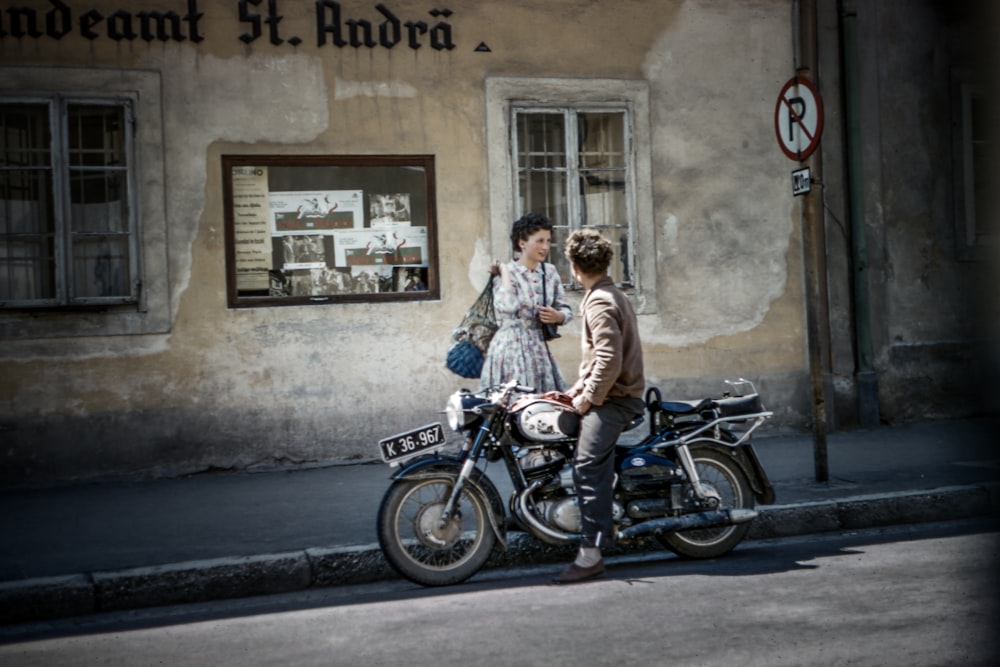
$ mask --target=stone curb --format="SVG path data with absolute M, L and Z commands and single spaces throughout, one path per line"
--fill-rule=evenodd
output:
M 335 548 L 314 548 L 288 553 L 194 561 L 158 566 L 7 582 L 0 582 L 0 625 L 159 606 L 292 592 L 314 587 L 369 583 L 398 577 L 385 560 L 377 544 Z M 976 486 L 955 486 L 922 491 L 850 497 L 836 500 L 761 507 L 747 539 L 763 539 L 903 524 L 963 519 L 1000 513 L 1000 484 Z M 509 535 L 507 551 L 494 553 L 486 567 L 492 568 L 566 561 L 575 548 L 548 545 L 519 532 Z M 640 546 L 616 549 L 619 554 L 646 550 Z

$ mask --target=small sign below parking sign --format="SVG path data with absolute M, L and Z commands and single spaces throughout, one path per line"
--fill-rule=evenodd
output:
M 804 168 L 792 172 L 792 188 L 793 196 L 803 195 L 809 193 L 811 188 L 810 172 L 810 168 Z

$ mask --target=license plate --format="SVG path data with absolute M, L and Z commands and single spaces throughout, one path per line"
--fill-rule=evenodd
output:
M 389 437 L 378 442 L 383 460 L 391 465 L 395 465 L 400 462 L 419 455 L 429 453 L 446 445 L 446 439 L 444 429 L 440 423 L 433 423 L 414 430 Z

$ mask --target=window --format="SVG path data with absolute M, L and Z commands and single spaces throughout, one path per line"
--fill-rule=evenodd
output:
M 995 194 L 990 191 L 989 184 L 992 178 L 990 167 L 993 160 L 988 132 L 991 128 L 987 97 L 983 88 L 970 82 L 967 74 L 957 73 L 954 80 L 953 109 L 953 123 L 956 129 L 954 153 L 955 159 L 955 226 L 959 256 L 964 259 L 979 259 L 987 257 L 988 248 L 996 242 L 998 225 Z
M 229 307 L 308 305 L 364 301 L 406 301 L 438 298 L 435 201 L 434 196 L 434 159 L 430 156 L 285 156 L 223 156 L 228 294 Z
M 135 207 L 132 203 L 132 150 L 133 104 L 129 98 L 90 99 L 59 95 L 21 99 L 0 97 L 0 306 L 7 308 L 77 306 L 137 303 L 138 295 Z
M 634 286 L 632 268 L 634 256 L 632 218 L 629 213 L 630 178 L 628 140 L 628 115 L 625 109 L 605 111 L 597 110 L 519 108 L 513 106 L 513 152 L 516 157 L 518 215 L 529 212 L 545 214 L 553 223 L 556 246 L 574 230 L 586 226 L 595 228 L 618 244 L 614 263 L 610 269 L 611 277 L 621 286 Z M 567 261 L 561 252 L 553 252 L 550 260 L 558 266 L 561 274 L 568 277 L 570 273 Z
M 554 224 L 554 246 L 549 260 L 556 264 L 566 285 L 575 287 L 562 251 L 564 239 L 575 229 L 593 226 L 616 243 L 616 256 L 610 272 L 614 280 L 626 289 L 639 314 L 656 311 L 655 232 L 652 222 L 648 85 L 645 81 L 615 80 L 491 78 L 486 83 L 487 126 L 489 135 L 490 223 L 492 257 L 510 256 L 509 232 L 513 220 L 529 211 L 546 215 Z
M 171 330 L 167 210 L 165 187 L 162 87 L 158 71 L 22 66 L 0 66 L 0 305 L 0 340 L 31 340 L 80 337 L 84 346 L 98 336 L 161 334 Z

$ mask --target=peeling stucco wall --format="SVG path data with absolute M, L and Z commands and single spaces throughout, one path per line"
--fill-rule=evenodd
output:
M 37 67 L 40 81 L 54 67 L 156 71 L 161 80 L 163 181 L 170 299 L 170 326 L 161 334 L 6 340 L 0 350 L 0 483 L 43 483 L 113 476 L 176 475 L 208 469 L 303 465 L 375 458 L 378 438 L 434 420 L 449 392 L 469 385 L 442 366 L 449 335 L 483 284 L 508 222 L 492 203 L 498 188 L 490 157 L 506 149 L 506 138 L 487 133 L 487 82 L 509 76 L 570 83 L 575 79 L 639 82 L 648 90 L 648 189 L 642 193 L 649 242 L 639 255 L 650 277 L 641 322 L 649 381 L 671 396 L 689 397 L 723 390 L 722 379 L 744 377 L 757 381 L 779 429 L 808 426 L 800 203 L 790 196 L 789 173 L 797 166 L 779 151 L 772 126 L 776 95 L 792 71 L 791 0 L 572 1 L 448 2 L 457 47 L 453 50 L 316 46 L 314 3 L 282 3 L 281 35 L 303 35 L 301 46 L 270 45 L 266 35 L 248 45 L 237 38 L 246 29 L 229 0 L 199 0 L 204 42 L 118 42 L 69 36 L 60 42 L 0 39 L 0 87 L 8 65 Z M 246 309 L 226 308 L 221 157 L 232 154 L 434 154 L 441 298 L 437 301 Z M 576 323 L 552 347 L 567 376 L 573 377 L 579 356 Z M 940 320 L 912 326 L 905 321 L 921 303 L 902 297 L 892 332 L 942 331 Z M 396 0 L 385 4 L 401 17 L 433 21 L 423 0 Z M 343 1 L 346 15 L 379 21 L 371 3 Z M 920 241 L 908 244 L 895 265 L 918 290 L 907 252 L 920 253 Z M 850 309 L 834 300 L 835 326 L 842 331 Z M 111 14 L 121 2 L 88 0 L 87 6 Z M 933 286 L 955 279 L 946 268 L 932 277 Z M 149 7 L 187 4 L 167 0 L 143 0 Z
M 648 79 L 651 96 L 653 208 L 656 245 L 641 260 L 656 263 L 658 304 L 642 321 L 652 380 L 699 391 L 732 374 L 782 378 L 801 372 L 801 342 L 767 342 L 774 333 L 800 330 L 798 282 L 794 206 L 764 164 L 783 167 L 770 134 L 771 90 L 788 62 L 788 41 L 772 39 L 786 30 L 787 2 L 667 3 L 652 12 L 647 3 L 451 3 L 459 48 L 453 51 L 304 48 L 293 51 L 218 37 L 235 22 L 222 3 L 201 2 L 206 40 L 200 44 L 130 44 L 128 50 L 74 41 L 44 56 L 19 51 L 17 57 L 40 66 L 75 58 L 83 65 L 157 70 L 162 78 L 164 159 L 172 314 L 169 334 L 136 338 L 20 342 L 4 350 L 6 377 L 15 378 L 4 399 L 13 444 L 3 453 L 21 477 L 85 477 L 102 474 L 173 474 L 210 467 L 229 468 L 371 458 L 377 438 L 432 419 L 447 393 L 464 384 L 442 367 L 448 336 L 481 285 L 496 250 L 491 244 L 483 84 L 491 75 Z M 326 308 L 226 309 L 220 156 L 253 153 L 435 154 L 442 295 L 440 302 L 338 305 Z M 283 34 L 307 34 L 312 9 L 284 5 Z M 578 360 L 573 329 L 553 349 L 570 376 Z M 392 3 L 401 17 L 425 14 L 422 2 Z M 751 66 L 718 53 L 721 47 L 752 52 Z M 740 352 L 749 331 L 752 349 L 767 349 L 748 364 Z M 371 10 L 363 4 L 343 4 L 355 16 Z M 615 43 L 615 59 L 607 59 L 600 44 Z M 474 53 L 478 41 L 488 42 L 491 53 Z M 4 41 L 5 58 L 18 46 Z

